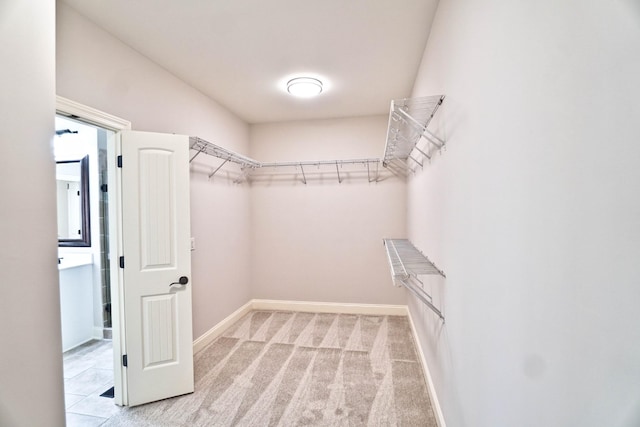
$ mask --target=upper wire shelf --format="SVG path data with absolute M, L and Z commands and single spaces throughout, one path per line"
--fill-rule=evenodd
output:
M 444 321 L 444 317 L 440 310 L 433 303 L 432 297 L 426 292 L 417 276 L 424 275 L 439 275 L 446 278 L 445 274 L 407 239 L 383 239 L 386 250 L 394 285 L 398 286 L 402 285 L 404 286 L 431 309 Z
M 437 95 L 417 98 L 406 98 L 392 101 L 384 155 L 382 159 L 373 158 L 338 160 L 329 160 L 263 163 L 204 140 L 198 137 L 190 137 L 190 148 L 197 152 L 191 157 L 190 162 L 202 153 L 222 159 L 222 163 L 209 174 L 209 178 L 215 175 L 226 163 L 231 162 L 239 165 L 242 172 L 235 182 L 239 183 L 250 178 L 257 170 L 265 168 L 289 168 L 293 167 L 300 170 L 302 182 L 307 185 L 307 176 L 310 167 L 334 167 L 340 184 L 349 173 L 341 169 L 346 165 L 361 165 L 365 167 L 369 182 L 378 182 L 381 178 L 380 164 L 392 173 L 399 176 L 406 176 L 410 168 L 409 161 L 422 166 L 422 162 L 413 155 L 414 150 L 418 152 L 423 156 L 430 159 L 434 148 L 440 149 L 444 146 L 445 142 L 430 131 L 428 126 L 444 99 L 445 95 Z M 417 144 L 423 136 L 428 142 L 428 146 L 421 149 Z
M 342 183 L 346 176 L 353 176 L 347 170 L 343 170 L 343 166 L 350 166 L 359 165 L 366 168 L 366 172 L 369 182 L 378 182 L 380 177 L 379 164 L 381 163 L 380 159 L 372 158 L 365 158 L 361 159 L 335 160 L 306 161 L 290 162 L 281 162 L 261 163 L 261 169 L 266 168 L 271 168 L 292 167 L 300 170 L 303 184 L 307 184 L 309 172 L 313 173 L 314 169 L 310 169 L 314 167 L 316 171 L 322 167 L 326 170 L 333 170 L 336 174 L 339 183 Z M 305 167 L 307 168 L 305 173 Z
M 243 168 L 259 168 L 260 164 L 259 162 L 250 158 L 246 157 L 197 137 L 190 137 L 190 148 L 198 152 L 191 157 L 190 162 L 191 162 L 201 153 L 202 153 L 223 159 L 225 162 L 229 161 L 238 164 Z
M 216 174 L 228 161 L 240 165 L 242 173 L 236 182 L 240 182 L 246 178 L 249 178 L 256 170 L 271 168 L 295 168 L 300 170 L 303 184 L 307 184 L 307 177 L 311 167 L 330 167 L 335 169 L 339 183 L 343 181 L 348 174 L 348 171 L 343 170 L 343 166 L 360 165 L 365 167 L 369 182 L 377 182 L 380 177 L 380 173 L 379 166 L 382 160 L 375 158 L 306 161 L 286 162 L 261 162 L 239 154 L 197 137 L 190 137 L 190 148 L 197 152 L 191 157 L 190 162 L 194 160 L 198 155 L 202 153 L 222 159 L 224 161 L 214 170 L 209 174 L 209 178 Z
M 393 100 L 391 104 L 388 129 L 383 160 L 383 165 L 393 170 L 406 171 L 409 167 L 409 160 L 421 166 L 424 164 L 412 154 L 415 149 L 424 157 L 431 159 L 433 148 L 441 149 L 446 142 L 433 134 L 428 128 L 431 121 L 444 99 L 444 95 L 431 96 Z M 424 150 L 416 146 L 423 136 L 428 141 L 428 145 Z

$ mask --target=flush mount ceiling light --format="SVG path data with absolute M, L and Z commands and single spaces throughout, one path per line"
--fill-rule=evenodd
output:
M 323 85 L 321 81 L 315 78 L 307 77 L 300 77 L 291 79 L 287 83 L 287 91 L 292 95 L 298 97 L 304 97 L 306 98 L 315 96 L 320 94 L 323 89 Z

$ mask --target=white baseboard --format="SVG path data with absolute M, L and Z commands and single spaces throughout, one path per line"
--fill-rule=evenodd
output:
M 327 313 L 352 314 L 379 315 L 391 315 L 408 316 L 408 311 L 407 306 L 399 305 L 369 304 L 339 303 L 315 302 L 295 301 L 267 300 L 255 299 L 251 301 L 253 310 L 270 310 L 291 311 L 304 312 Z
M 63 346 L 63 353 L 66 352 L 67 352 L 81 346 L 94 340 L 94 339 L 92 336 L 84 341 L 78 343 L 70 346 L 69 348 L 64 348 Z
M 336 303 L 293 301 L 271 300 L 254 299 L 251 300 L 217 324 L 198 338 L 193 343 L 193 348 L 194 354 L 200 351 L 222 334 L 225 330 L 242 317 L 252 310 L 270 310 L 324 313 L 354 314 L 377 315 L 391 315 L 408 316 L 408 306 L 398 305 L 368 304 Z
M 407 308 L 408 317 L 415 343 L 423 370 L 433 411 L 435 416 L 438 427 L 446 427 L 443 413 L 438 400 L 435 388 L 419 339 L 410 311 Z
M 200 351 L 217 338 L 229 327 L 238 320 L 252 310 L 252 301 L 250 301 L 231 314 L 195 340 L 193 343 L 193 348 L 194 354 Z

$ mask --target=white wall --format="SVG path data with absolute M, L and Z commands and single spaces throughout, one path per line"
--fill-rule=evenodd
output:
M 640 129 L 637 122 L 640 115 L 640 6 L 633 0 L 568 2 L 467 2 L 441 0 L 414 90 L 414 96 L 446 93 L 437 131 L 448 139 L 447 150 L 409 183 L 408 234 L 447 274 L 439 300 L 447 320 L 445 326 L 413 299 L 410 304 L 448 426 L 498 427 L 525 426 L 640 426 L 640 295 L 638 261 L 640 254 Z
M 251 218 L 253 235 L 252 256 L 252 295 L 256 298 L 351 303 L 399 304 L 404 302 L 404 292 L 392 286 L 382 239 L 386 237 L 405 237 L 406 184 L 393 177 L 377 183 L 368 183 L 365 166 L 359 165 L 362 175 L 348 177 L 343 169 L 344 181 L 340 184 L 334 167 L 325 169 L 322 178 L 314 177 L 317 168 L 306 168 L 307 185 L 303 184 L 301 173 L 294 177 L 290 175 L 268 180 L 261 179 L 252 184 Z M 251 156 L 261 162 L 345 159 L 378 157 L 382 155 L 386 133 L 387 118 L 382 116 L 251 125 Z
M 0 231 L 4 244 L 0 246 L 0 325 L 0 425 L 18 427 L 64 425 L 64 413 L 57 259 L 55 176 L 53 153 L 55 94 L 55 13 L 53 1 L 29 0 L 4 0 L 0 4 L 0 55 L 3 59 L 0 71 L 0 159 Z
M 248 151 L 248 126 L 224 108 L 102 30 L 67 6 L 58 1 L 57 9 L 57 94 L 131 121 L 134 130 L 161 132 L 198 136 L 240 152 Z M 215 160 L 200 155 L 192 165 L 191 182 L 191 227 L 197 248 L 192 254 L 192 274 L 194 309 L 194 337 L 198 337 L 248 300 L 250 275 L 249 250 L 249 189 L 222 179 L 208 180 L 207 176 L 216 164 Z

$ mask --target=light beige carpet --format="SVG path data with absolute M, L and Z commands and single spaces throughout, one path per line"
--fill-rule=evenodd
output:
M 214 342 L 195 356 L 195 393 L 133 408 L 126 408 L 107 421 L 106 426 L 408 426 L 436 426 L 421 368 L 406 317 L 255 311 L 245 316 Z

